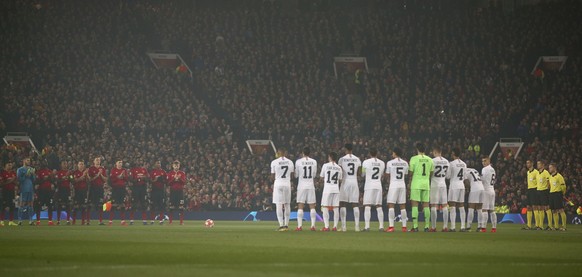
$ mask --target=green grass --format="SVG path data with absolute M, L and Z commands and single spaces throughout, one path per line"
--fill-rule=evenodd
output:
M 570 225 L 567 232 L 534 231 L 521 231 L 519 225 L 509 224 L 499 224 L 498 233 L 384 233 L 374 232 L 364 233 L 346 232 L 275 232 L 276 222 L 216 222 L 215 228 L 205 228 L 201 221 L 191 221 L 182 226 L 78 226 L 0 227 L 0 276 L 134 276 L 138 275 L 219 276 L 373 276 L 398 275 L 453 276 L 489 276 L 496 275 L 529 276 L 579 274 L 582 263 L 580 256 L 582 245 L 582 227 Z

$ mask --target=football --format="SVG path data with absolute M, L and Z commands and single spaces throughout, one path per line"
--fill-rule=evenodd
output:
M 214 221 L 211 219 L 207 219 L 204 224 L 206 226 L 204 227 L 210 228 L 214 227 Z

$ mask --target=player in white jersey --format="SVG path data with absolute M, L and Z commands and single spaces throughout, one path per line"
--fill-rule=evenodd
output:
M 402 221 L 402 231 L 407 233 L 407 223 L 406 200 L 406 176 L 408 175 L 409 167 L 408 162 L 400 158 L 402 151 L 400 148 L 395 147 L 392 152 L 392 159 L 386 163 L 385 175 L 385 179 L 389 181 L 388 185 L 389 187 L 387 197 L 387 201 L 389 217 L 389 227 L 384 231 L 389 232 L 394 232 L 395 210 L 395 204 L 399 205 Z
M 310 208 L 311 231 L 315 231 L 316 213 L 316 196 L 315 192 L 314 179 L 317 175 L 317 161 L 309 157 L 310 153 L 309 147 L 305 147 L 302 153 L 302 157 L 295 162 L 295 175 L 298 179 L 297 192 L 297 204 L 298 202 L 297 218 L 298 226 L 295 231 L 302 231 L 302 222 L 304 214 L 304 204 L 308 204 Z
M 294 169 L 294 165 L 292 161 L 285 157 L 286 155 L 286 149 L 280 148 L 277 153 L 279 158 L 276 159 L 271 162 L 271 179 L 274 180 L 273 191 L 273 202 L 276 206 L 276 211 L 279 224 L 279 231 L 288 231 L 288 226 L 290 214 L 291 190 L 291 180 Z
M 377 149 L 370 149 L 370 158 L 366 160 L 362 163 L 362 175 L 365 179 L 364 194 L 363 203 L 365 207 L 364 217 L 365 221 L 365 227 L 364 231 L 370 231 L 371 206 L 375 206 L 377 211 L 377 215 L 379 223 L 379 231 L 384 231 L 384 214 L 382 208 L 382 177 L 385 170 L 385 163 L 381 160 L 377 158 Z
M 481 196 L 484 189 L 481 180 L 481 175 L 476 169 L 472 168 L 468 168 L 465 172 L 465 179 L 470 185 L 470 189 L 468 201 L 468 211 L 466 229 L 461 229 L 461 232 L 471 231 L 471 225 L 473 221 L 475 209 L 477 213 L 478 230 L 480 230 L 482 221 L 482 207 Z
M 482 160 L 483 170 L 482 168 L 481 177 L 484 188 L 482 195 L 483 208 L 482 206 L 483 213 L 482 218 L 483 222 L 481 226 L 481 232 L 486 232 L 488 217 L 490 218 L 492 225 L 491 232 L 495 233 L 496 231 L 497 218 L 494 210 L 495 206 L 495 192 L 494 187 L 496 183 L 496 173 L 494 169 L 491 165 L 490 158 L 486 155 Z
M 438 208 L 443 211 L 443 232 L 448 232 L 448 220 L 449 216 L 446 181 L 449 172 L 449 161 L 441 156 L 442 152 L 439 146 L 435 146 L 433 149 L 433 162 L 435 169 L 431 177 L 430 198 L 431 220 L 431 229 L 428 231 L 436 232 L 437 212 Z
M 360 193 L 358 183 L 358 174 L 361 170 L 361 160 L 356 156 L 352 154 L 353 146 L 351 143 L 345 144 L 346 155 L 342 157 L 338 160 L 338 164 L 343 168 L 344 176 L 340 189 L 340 218 L 342 229 L 345 233 L 346 229 L 347 204 L 351 205 L 354 214 L 355 230 L 357 233 L 359 230 L 359 220 L 360 216 L 359 205 L 358 207 Z
M 450 184 L 448 196 L 451 228 L 448 230 L 451 232 L 455 232 L 456 216 L 456 210 L 458 207 L 461 221 L 461 229 L 465 229 L 465 221 L 466 217 L 464 205 L 465 191 L 464 178 L 465 180 L 465 172 L 467 168 L 466 163 L 460 159 L 460 149 L 456 148 L 452 150 L 453 161 L 449 162 L 450 168 L 449 167 L 450 173 L 447 177 L 450 179 Z
M 339 185 L 343 177 L 342 168 L 336 163 L 338 155 L 334 152 L 330 152 L 328 155 L 328 162 L 322 166 L 320 177 L 323 178 L 324 187 L 322 197 L 321 204 L 324 222 L 325 225 L 322 231 L 330 231 L 329 224 L 329 210 L 333 208 L 334 216 L 334 224 L 333 231 L 337 231 L 337 224 L 339 220 L 339 193 L 340 195 Z

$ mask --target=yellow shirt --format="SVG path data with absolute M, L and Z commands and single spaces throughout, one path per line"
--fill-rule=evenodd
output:
M 564 195 L 566 191 L 566 189 L 565 181 L 563 177 L 560 173 L 554 173 L 556 174 L 550 176 L 549 180 L 550 186 L 550 192 L 562 192 Z
M 533 169 L 533 170 L 527 172 L 527 179 L 528 189 L 537 189 L 537 180 L 539 173 L 537 169 Z
M 549 189 L 549 181 L 550 175 L 548 171 L 544 169 L 543 171 L 539 173 L 537 181 L 537 190 L 540 191 Z

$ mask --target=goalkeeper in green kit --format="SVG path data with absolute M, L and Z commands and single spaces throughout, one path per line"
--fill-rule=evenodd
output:
M 424 231 L 429 232 L 430 216 L 429 200 L 430 192 L 430 179 L 434 170 L 433 160 L 424 154 L 425 150 L 425 146 L 421 143 L 417 143 L 416 148 L 418 155 L 412 157 L 410 161 L 410 176 L 412 176 L 410 188 L 410 196 L 412 211 L 413 227 L 409 232 L 418 232 L 418 227 L 419 203 L 422 202 L 425 219 L 425 226 Z

